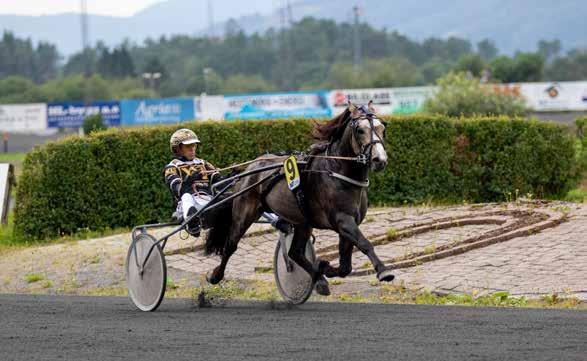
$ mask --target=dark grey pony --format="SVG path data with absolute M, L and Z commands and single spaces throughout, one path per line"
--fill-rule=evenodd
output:
M 339 159 L 311 158 L 305 167 L 300 167 L 301 185 L 304 196 L 305 209 L 301 209 L 293 193 L 288 187 L 283 177 L 276 182 L 266 182 L 233 200 L 231 223 L 228 219 L 218 220 L 224 224 L 216 224 L 207 242 L 207 251 L 222 254 L 221 264 L 208 274 L 207 280 L 214 285 L 222 280 L 227 262 L 236 249 L 239 241 L 249 227 L 266 211 L 274 212 L 294 227 L 294 236 L 288 256 L 309 273 L 316 283 L 316 291 L 320 294 L 329 294 L 328 283 L 324 277 L 346 277 L 352 270 L 351 262 L 353 247 L 357 248 L 369 257 L 380 281 L 391 281 L 394 277 L 377 256 L 372 245 L 357 227 L 365 217 L 368 203 L 367 192 L 369 170 L 382 171 L 388 162 L 384 144 L 385 126 L 377 117 L 371 105 L 358 107 L 349 102 L 349 106 L 342 114 L 323 124 L 315 124 L 313 137 L 323 143 L 313 147 L 312 155 L 347 157 L 352 159 Z M 306 245 L 311 236 L 313 228 L 333 230 L 339 234 L 340 267 L 332 267 L 324 259 L 313 264 L 306 259 L 304 253 Z M 251 185 L 275 171 L 270 170 L 243 179 L 235 185 L 235 192 Z M 260 161 L 249 165 L 247 171 L 284 161 L 286 158 L 262 160 L 259 156 Z

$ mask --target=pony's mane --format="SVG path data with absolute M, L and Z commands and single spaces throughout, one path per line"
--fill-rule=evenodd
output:
M 348 108 L 345 111 L 336 117 L 325 123 L 314 123 L 314 128 L 312 134 L 313 138 L 319 141 L 337 140 L 341 138 L 344 130 L 350 118 L 350 112 Z

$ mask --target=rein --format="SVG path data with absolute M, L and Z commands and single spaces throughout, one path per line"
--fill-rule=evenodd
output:
M 270 157 L 266 157 L 260 158 L 226 167 L 213 170 L 203 171 L 201 173 L 209 174 L 214 173 L 230 170 L 237 168 L 257 162 L 268 160 L 273 160 L 284 159 L 284 156 L 274 156 Z M 366 164 L 368 160 L 362 154 L 356 157 L 330 156 L 310 155 L 303 153 L 298 154 L 303 157 L 314 158 L 332 159 L 339 160 L 351 161 L 355 161 L 359 163 Z
M 385 145 L 382 139 L 375 140 L 374 137 L 375 132 L 373 122 L 375 115 L 363 106 L 358 108 L 364 115 L 350 119 L 350 124 L 355 140 L 359 138 L 358 129 L 358 122 L 362 119 L 368 119 L 370 126 L 370 142 L 366 144 L 362 144 L 360 154 L 354 157 L 327 155 L 330 148 L 330 143 L 329 143 L 324 155 L 310 155 L 303 153 L 297 153 L 304 158 L 314 158 L 338 160 L 349 161 L 353 161 L 368 166 L 371 161 L 372 151 L 374 145 L 381 144 L 385 150 Z M 359 181 L 338 173 L 327 170 L 323 171 L 313 170 L 302 170 L 306 173 L 325 173 L 332 177 L 358 187 L 364 188 L 368 187 L 370 183 L 369 178 L 364 181 Z M 269 157 L 264 157 L 226 167 L 214 170 L 204 171 L 203 173 L 208 174 L 215 173 L 242 167 L 251 164 L 262 161 L 284 159 L 284 156 L 271 156 Z

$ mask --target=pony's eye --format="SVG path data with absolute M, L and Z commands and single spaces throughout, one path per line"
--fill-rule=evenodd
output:
M 362 134 L 361 135 L 365 133 L 366 132 L 362 129 L 358 129 L 357 133 L 358 131 L 358 134 Z

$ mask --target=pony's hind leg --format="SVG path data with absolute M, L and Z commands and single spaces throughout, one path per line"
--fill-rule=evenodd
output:
M 210 272 L 206 276 L 208 282 L 212 284 L 218 284 L 224 277 L 224 273 L 228 262 L 231 256 L 237 249 L 239 241 L 248 229 L 260 216 L 262 211 L 258 202 L 256 202 L 252 199 L 239 199 L 239 202 L 235 202 L 233 210 L 238 209 L 238 212 L 233 212 L 232 223 L 228 239 L 225 246 L 220 265 L 215 268 Z
M 327 277 L 329 278 L 338 277 L 344 278 L 350 274 L 352 270 L 352 254 L 354 246 L 353 243 L 345 239 L 339 235 L 339 267 L 332 267 L 328 261 L 322 260 L 319 259 L 319 271 Z
M 298 225 L 294 227 L 294 235 L 291 246 L 288 253 L 288 256 L 308 273 L 312 278 L 315 283 L 315 289 L 318 294 L 326 296 L 330 295 L 328 283 L 323 274 L 319 270 L 318 265 L 314 265 L 306 258 L 305 254 L 306 246 L 312 232 L 312 227 Z

